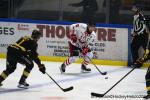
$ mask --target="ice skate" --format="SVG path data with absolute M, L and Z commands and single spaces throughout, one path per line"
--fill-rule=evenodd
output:
M 60 68 L 60 72 L 63 73 L 65 72 L 66 65 L 63 63 Z
M 28 83 L 24 82 L 20 82 L 17 87 L 20 88 L 28 89 L 29 85 Z
M 147 95 L 142 98 L 146 99 L 150 99 L 150 94 Z
M 91 71 L 91 69 L 86 67 L 86 66 L 82 64 L 81 68 L 81 72 L 84 73 L 92 72 Z

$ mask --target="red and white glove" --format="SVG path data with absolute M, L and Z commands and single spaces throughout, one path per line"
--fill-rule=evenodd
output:
M 77 41 L 77 36 L 75 34 L 71 34 L 70 37 L 71 41 L 74 43 L 78 42 Z
M 82 54 L 85 55 L 89 52 L 90 52 L 90 49 L 87 47 L 83 47 L 82 50 Z

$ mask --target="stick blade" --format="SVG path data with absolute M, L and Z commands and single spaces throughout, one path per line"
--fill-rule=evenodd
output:
M 107 73 L 108 72 L 103 72 L 102 75 L 106 75 Z
M 94 97 L 100 97 L 100 98 L 104 96 L 104 94 L 100 94 L 92 92 L 91 91 L 91 96 Z
M 72 90 L 73 90 L 73 86 L 71 86 L 71 87 L 63 89 L 64 93 L 65 92 Z

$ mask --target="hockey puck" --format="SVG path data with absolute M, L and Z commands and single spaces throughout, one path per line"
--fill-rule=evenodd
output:
M 108 77 L 105 77 L 105 79 L 108 79 Z

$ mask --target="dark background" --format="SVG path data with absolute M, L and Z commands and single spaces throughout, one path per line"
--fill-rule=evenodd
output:
M 0 18 L 9 18 L 26 19 L 41 20 L 56 21 L 60 20 L 61 21 L 68 21 L 83 22 L 82 16 L 83 12 L 83 10 L 82 6 L 78 7 L 75 7 L 69 6 L 69 4 L 74 3 L 78 3 L 82 1 L 83 0 L 0 0 Z M 150 0 L 96 0 L 97 2 L 98 8 L 95 12 L 94 17 L 94 21 L 96 21 L 96 23 L 102 23 L 121 24 L 132 24 L 133 16 L 130 10 L 133 4 L 140 4 L 142 11 L 143 9 L 143 13 L 148 19 L 150 16 Z M 90 11 L 89 14 L 92 14 Z

